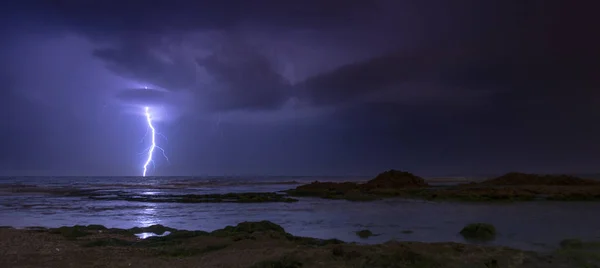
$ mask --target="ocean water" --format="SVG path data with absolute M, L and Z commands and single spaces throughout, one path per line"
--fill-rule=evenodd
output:
M 378 243 L 392 240 L 434 242 L 466 242 L 458 233 L 464 225 L 475 222 L 493 223 L 500 233 L 491 244 L 531 250 L 550 250 L 557 247 L 561 240 L 567 238 L 580 238 L 590 240 L 600 240 L 600 202 L 532 202 L 505 204 L 434 202 L 399 199 L 393 199 L 371 202 L 353 202 L 342 200 L 327 200 L 316 198 L 300 198 L 300 202 L 290 203 L 196 203 L 192 204 L 176 203 L 153 203 L 106 200 L 93 200 L 86 196 L 66 196 L 65 193 L 83 190 L 94 192 L 128 192 L 138 195 L 152 195 L 190 193 L 268 192 L 286 190 L 311 181 L 363 181 L 369 178 L 307 177 L 283 177 L 249 178 L 231 177 L 209 178 L 175 177 L 146 178 L 134 177 L 124 178 L 94 177 L 0 177 L 0 226 L 11 226 L 19 228 L 31 226 L 51 227 L 94 224 L 101 224 L 108 227 L 125 228 L 158 224 L 180 229 L 211 231 L 244 221 L 268 220 L 279 224 L 292 234 L 326 239 L 335 238 L 350 242 L 369 243 Z M 378 235 L 362 240 L 354 232 L 366 228 Z

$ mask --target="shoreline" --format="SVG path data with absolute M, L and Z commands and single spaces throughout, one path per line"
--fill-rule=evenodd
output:
M 421 267 L 595 267 L 600 264 L 600 243 L 587 243 L 574 239 L 568 239 L 561 242 L 560 249 L 546 253 L 539 253 L 498 246 L 449 242 L 428 243 L 391 241 L 379 244 L 369 244 L 348 243 L 335 239 L 320 239 L 294 236 L 288 233 L 279 225 L 266 221 L 254 222 L 244 222 L 210 232 L 179 230 L 159 225 L 126 229 L 109 228 L 99 225 L 28 229 L 0 228 L 0 250 L 3 256 L 0 260 L 0 267 L 90 267 L 239 267 L 256 268 L 279 267 Z M 165 235 L 139 239 L 136 234 L 149 232 Z M 363 235 L 367 230 L 357 230 L 357 235 Z
M 246 182 L 245 185 L 299 185 L 293 188 L 270 191 L 216 193 L 196 193 L 195 186 L 207 185 L 203 182 L 187 184 L 149 185 L 134 185 L 142 189 L 161 190 L 165 191 L 138 193 L 126 190 L 124 184 L 107 184 L 113 187 L 108 189 L 106 184 L 101 184 L 101 188 L 86 189 L 55 187 L 39 187 L 31 185 L 0 185 L 0 194 L 46 194 L 69 197 L 86 197 L 93 200 L 142 202 L 151 203 L 242 203 L 297 202 L 296 197 L 314 197 L 326 199 L 341 199 L 351 201 L 369 201 L 393 198 L 397 198 L 443 202 L 447 201 L 470 202 L 510 202 L 533 201 L 600 201 L 600 181 L 586 179 L 564 175 L 544 175 L 520 173 L 508 173 L 499 177 L 475 182 L 462 178 L 453 178 L 450 184 L 446 179 L 427 180 L 408 172 L 389 170 L 378 175 L 371 180 L 361 181 L 313 182 L 302 184 L 297 181 L 273 182 Z M 187 190 L 189 193 L 171 193 L 172 190 Z

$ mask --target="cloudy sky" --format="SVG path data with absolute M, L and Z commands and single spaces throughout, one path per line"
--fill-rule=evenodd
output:
M 600 161 L 600 45 L 598 5 L 595 1 L 513 0 L 414 0 L 251 0 L 168 0 L 39 1 L 27 0 L 4 3 L 0 21 L 0 175 L 140 175 L 149 141 L 143 107 L 149 106 L 159 135 L 156 139 L 171 161 L 156 153 L 151 175 L 369 175 L 392 167 L 428 176 L 490 174 L 512 171 L 551 172 L 597 172 Z

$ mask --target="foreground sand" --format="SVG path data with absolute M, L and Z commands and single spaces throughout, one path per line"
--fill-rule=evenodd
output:
M 463 268 L 476 267 L 498 268 L 504 267 L 600 267 L 597 251 L 585 248 L 580 245 L 546 255 L 500 247 L 491 247 L 453 243 L 429 243 L 393 242 L 377 245 L 362 245 L 346 243 L 336 240 L 325 240 L 297 237 L 288 234 L 278 225 L 266 221 L 262 222 L 247 222 L 212 232 L 174 230 L 161 226 L 125 230 L 119 229 L 107 229 L 102 226 L 63 227 L 56 229 L 20 229 L 0 228 L 0 267 L 226 267 L 252 267 L 257 268 L 276 267 L 283 268 L 306 267 L 459 267 Z M 170 231 L 170 235 L 140 240 L 132 234 L 145 231 L 159 233 Z

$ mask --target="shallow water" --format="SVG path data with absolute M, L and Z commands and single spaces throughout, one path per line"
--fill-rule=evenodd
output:
M 276 180 L 262 179 L 231 179 L 223 178 L 214 180 L 167 178 L 143 181 L 139 178 L 105 179 L 73 178 L 14 178 L 0 180 L 0 226 L 26 227 L 31 226 L 54 227 L 79 224 L 101 224 L 109 227 L 126 228 L 159 224 L 179 229 L 211 231 L 244 221 L 268 220 L 281 225 L 289 232 L 295 235 L 322 238 L 333 238 L 364 243 L 378 243 L 390 240 L 434 242 L 454 241 L 465 242 L 458 233 L 465 224 L 476 222 L 494 223 L 499 233 L 497 239 L 489 244 L 501 245 L 530 250 L 548 250 L 556 247 L 560 240 L 567 238 L 600 239 L 600 203 L 582 202 L 534 202 L 503 204 L 484 204 L 418 201 L 397 199 L 369 202 L 351 202 L 343 200 L 326 200 L 314 198 L 302 198 L 298 203 L 199 203 L 193 204 L 171 203 L 150 203 L 103 200 L 91 200 L 86 197 L 67 197 L 48 193 L 67 188 L 130 191 L 141 194 L 238 192 L 275 191 L 292 188 L 301 183 L 317 180 L 314 178 L 288 178 Z M 360 239 L 354 232 L 362 229 L 368 229 L 379 235 L 366 239 Z M 38 187 L 22 187 L 30 190 L 17 193 L 9 191 L 17 188 L 16 183 L 34 185 Z M 343 180 L 334 177 L 328 180 Z M 413 233 L 405 233 L 408 229 Z

